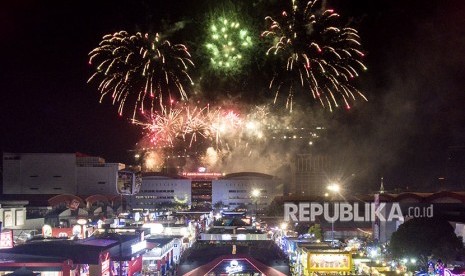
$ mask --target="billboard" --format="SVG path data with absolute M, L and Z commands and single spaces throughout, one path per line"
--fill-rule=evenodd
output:
M 131 171 L 118 171 L 117 188 L 116 186 L 117 192 L 118 194 L 125 195 L 130 195 L 134 194 L 135 190 L 135 173 Z
M 13 231 L 9 230 L 8 231 L 4 231 L 0 233 L 0 249 L 8 248 L 12 248 L 14 244 L 13 241 Z
M 308 258 L 308 271 L 313 272 L 329 271 L 342 272 L 350 272 L 352 265 L 352 261 L 351 254 L 343 253 L 309 253 Z
M 67 203 L 68 206 L 67 207 L 72 210 L 77 210 L 79 208 L 80 202 L 80 201 L 76 199 L 72 199 L 71 202 Z
M 100 254 L 100 258 L 101 270 L 101 274 L 99 275 L 105 276 L 109 276 L 111 275 L 110 266 L 110 253 L 107 251 Z

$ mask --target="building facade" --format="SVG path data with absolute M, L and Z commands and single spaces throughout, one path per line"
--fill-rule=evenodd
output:
M 77 189 L 76 182 L 76 155 L 64 153 L 62 154 L 29 154 L 3 153 L 3 194 L 58 194 L 65 193 L 76 194 Z
M 210 208 L 216 204 L 233 209 L 240 206 L 245 206 L 256 203 L 259 208 L 263 208 L 270 204 L 274 197 L 282 195 L 283 191 L 283 186 L 278 179 L 270 175 L 258 173 L 245 172 L 226 175 L 210 173 L 206 174 L 197 173 L 187 174 L 180 176 L 146 175 L 142 179 L 142 184 L 139 193 L 131 197 L 130 204 L 133 209 L 152 210 L 158 206 L 165 203 L 173 203 L 184 204 L 194 207 L 198 206 Z M 259 194 L 253 198 L 252 191 L 258 190 Z
M 138 193 L 129 199 L 129 204 L 133 209 L 152 210 L 158 206 L 165 203 L 172 203 L 172 202 L 189 205 L 191 204 L 191 180 L 189 179 L 179 178 L 154 174 L 152 175 L 147 175 L 143 177 L 141 187 Z
M 220 202 L 232 209 L 239 206 L 257 205 L 260 210 L 268 206 L 276 196 L 281 196 L 283 193 L 283 186 L 279 180 L 270 175 L 258 173 L 245 172 L 243 173 L 236 173 L 227 175 L 220 179 L 213 181 L 212 198 L 212 203 L 214 204 Z M 253 191 L 258 191 L 256 196 L 253 195 Z
M 117 191 L 118 171 L 124 169 L 125 165 L 117 163 L 106 163 L 103 158 L 84 155 L 79 153 L 3 153 L 3 194 L 59 194 L 90 195 L 95 194 L 116 195 Z

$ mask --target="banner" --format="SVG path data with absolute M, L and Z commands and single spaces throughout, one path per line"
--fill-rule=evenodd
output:
M 118 171 L 117 188 L 116 186 L 117 192 L 118 194 L 125 195 L 131 195 L 134 193 L 135 179 L 135 173 L 130 171 Z
M 4 231 L 0 233 L 0 249 L 8 248 L 12 248 L 14 244 L 13 241 L 13 231 Z
M 136 274 L 141 272 L 142 270 L 142 256 L 138 256 L 140 257 L 134 259 L 134 260 L 129 261 L 128 267 L 128 276 L 131 276 L 136 275 Z
M 308 270 L 314 272 L 319 272 L 323 271 L 327 272 L 331 271 L 332 272 L 350 272 L 352 265 L 351 266 L 352 261 L 351 254 L 345 253 L 310 253 L 308 256 Z
M 68 208 L 72 210 L 73 210 L 73 211 L 78 209 L 80 204 L 80 201 L 76 199 L 74 199 L 69 203 Z
M 110 276 L 110 254 L 108 251 L 100 254 L 101 273 L 102 276 Z

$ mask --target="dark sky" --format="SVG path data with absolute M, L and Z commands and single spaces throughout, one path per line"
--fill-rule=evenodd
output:
M 448 146 L 465 146 L 465 66 L 465 2 L 457 0 L 412 1 L 404 0 L 363 1 L 359 0 L 327 0 L 326 4 L 350 20 L 359 30 L 369 70 L 360 77 L 359 87 L 369 97 L 369 102 L 357 105 L 349 112 L 341 111 L 327 117 L 334 143 L 332 150 L 339 152 L 339 158 L 355 167 L 354 171 L 374 180 L 384 175 L 387 187 L 432 187 L 444 173 Z M 172 22 L 178 19 L 186 20 L 194 14 L 198 15 L 206 1 L 26 1 L 5 2 L 0 9 L 1 64 L 0 83 L 0 120 L 1 126 L 0 149 L 5 152 L 81 152 L 102 156 L 112 162 L 129 162 L 129 155 L 126 151 L 133 148 L 141 135 L 139 130 L 117 115 L 116 107 L 107 102 L 98 104 L 99 94 L 94 86 L 86 84 L 93 70 L 87 65 L 89 51 L 97 46 L 103 35 L 124 29 L 130 31 L 156 31 L 162 18 Z

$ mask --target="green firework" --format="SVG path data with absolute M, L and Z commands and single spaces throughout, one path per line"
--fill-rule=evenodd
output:
M 237 20 L 225 17 L 220 17 L 210 21 L 208 28 L 207 42 L 206 42 L 205 46 L 209 55 L 210 64 L 213 69 L 225 72 L 232 72 L 237 70 L 243 66 L 247 61 L 247 56 L 252 48 L 253 44 L 253 41 L 249 31 Z

